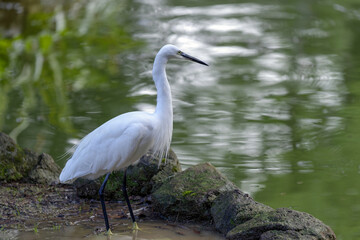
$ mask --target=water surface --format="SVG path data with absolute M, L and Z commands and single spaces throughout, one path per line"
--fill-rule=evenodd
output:
M 79 239 L 100 240 L 149 240 L 153 239 L 176 240 L 190 239 L 195 240 L 222 240 L 225 238 L 217 233 L 211 231 L 205 230 L 200 226 L 194 225 L 170 224 L 163 222 L 140 222 L 141 230 L 133 233 L 130 228 L 128 220 L 114 220 L 112 226 L 112 230 L 113 234 L 109 236 L 105 235 L 104 232 L 96 232 L 96 227 L 91 225 L 91 223 L 82 224 L 75 226 L 67 226 L 60 229 L 44 229 L 33 231 L 29 231 L 25 232 L 21 231 L 10 231 L 5 234 L 0 235 L 5 239 L 71 239 L 75 240 Z
M 210 162 L 243 190 L 251 194 L 256 200 L 274 207 L 287 207 L 310 213 L 333 228 L 339 239 L 360 239 L 360 195 L 357 183 L 360 178 L 359 148 L 360 132 L 360 88 L 359 5 L 356 0 L 338 1 L 331 0 L 315 1 L 236 1 L 156 1 L 152 0 L 120 1 L 109 0 L 105 1 L 65 1 L 48 4 L 38 1 L 1 4 L 0 45 L 0 129 L 17 139 L 18 143 L 39 152 L 49 152 L 62 167 L 66 160 L 62 154 L 89 132 L 107 120 L 121 113 L 134 110 L 153 111 L 156 103 L 156 91 L 151 78 L 152 61 L 161 46 L 167 43 L 175 44 L 184 51 L 209 63 L 210 68 L 187 62 L 170 61 L 167 70 L 172 91 L 174 110 L 174 130 L 172 147 L 185 168 L 203 162 Z

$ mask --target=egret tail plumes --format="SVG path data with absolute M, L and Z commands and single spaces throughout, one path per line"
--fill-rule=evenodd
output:
M 99 192 L 101 202 L 107 231 L 110 231 L 103 194 L 110 172 L 117 170 L 124 169 L 138 160 L 150 150 L 161 160 L 167 153 L 170 147 L 173 127 L 173 116 L 172 99 L 169 82 L 168 82 L 165 69 L 166 64 L 170 58 L 180 58 L 196 62 L 200 64 L 207 65 L 207 64 L 198 59 L 186 54 L 173 45 L 166 45 L 160 49 L 155 58 L 152 74 L 157 91 L 157 104 L 154 114 L 139 111 L 122 114 L 108 121 L 97 128 L 83 138 L 77 147 L 72 157 L 69 159 L 61 173 L 59 178 L 61 182 L 69 182 L 81 177 L 89 179 L 95 179 L 103 175 L 107 174 Z M 130 214 L 135 227 L 137 226 L 135 220 L 129 200 L 126 193 L 126 170 L 125 170 L 123 192 L 128 205 Z

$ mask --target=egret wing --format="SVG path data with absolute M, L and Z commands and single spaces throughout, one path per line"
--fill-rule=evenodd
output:
M 60 176 L 60 181 L 63 182 L 82 177 L 90 179 L 94 179 L 106 173 L 126 167 L 136 161 L 149 150 L 153 143 L 153 124 L 152 115 L 140 112 L 133 112 L 121 115 L 108 121 L 83 138 L 72 157 L 67 163 Z

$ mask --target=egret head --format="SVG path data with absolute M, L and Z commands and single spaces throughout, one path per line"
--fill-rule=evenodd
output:
M 209 65 L 200 60 L 185 53 L 179 49 L 175 46 L 170 44 L 166 44 L 159 52 L 160 55 L 160 53 L 162 54 L 168 58 L 177 58 L 189 60 L 196 62 L 200 64 L 208 66 Z

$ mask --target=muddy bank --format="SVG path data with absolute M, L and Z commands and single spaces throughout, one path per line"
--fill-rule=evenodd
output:
M 102 231 L 103 220 L 100 202 L 97 200 L 84 199 L 77 196 L 75 188 L 71 186 L 57 185 L 50 186 L 42 184 L 16 183 L 1 184 L 0 191 L 0 225 L 2 229 L 34 230 L 39 229 L 56 229 L 62 226 L 74 225 L 86 222 L 98 223 L 98 231 Z M 111 219 L 127 219 L 127 208 L 123 202 L 108 201 L 107 205 L 108 213 Z M 145 219 L 151 215 L 146 198 L 133 199 L 133 205 L 136 212 L 140 219 Z
M 50 186 L 38 184 L 16 183 L 7 183 L 0 186 L 0 199 L 1 203 L 0 212 L 0 239 L 106 239 L 104 223 L 100 201 L 80 198 L 76 194 L 76 189 L 71 186 Z M 132 197 L 132 204 L 134 211 L 138 218 L 139 225 L 143 231 L 134 234 L 131 229 L 132 224 L 128 214 L 128 210 L 124 202 L 107 201 L 107 208 L 113 233 L 110 239 L 174 239 L 219 240 L 224 239 L 221 234 L 217 234 L 211 227 L 197 224 L 190 224 L 160 220 L 153 214 L 147 198 Z

